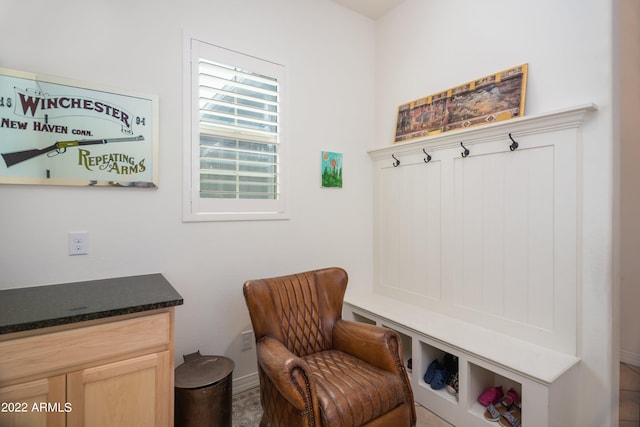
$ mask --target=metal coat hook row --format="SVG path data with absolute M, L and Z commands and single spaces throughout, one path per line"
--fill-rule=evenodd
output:
M 428 157 L 424 158 L 424 162 L 427 163 L 431 161 L 432 159 L 431 155 L 428 154 L 425 149 L 422 149 L 423 153 Z
M 512 136 L 510 132 L 508 135 L 512 142 L 513 143 L 509 146 L 510 150 L 511 151 L 512 151 L 516 150 L 519 146 L 518 142 L 515 141 Z
M 394 154 L 392 154 L 392 158 L 396 161 L 393 162 L 393 166 L 396 167 L 398 167 L 400 165 L 400 161 L 396 158 Z
M 468 149 L 464 146 L 462 142 L 460 143 L 461 147 L 465 150 L 461 153 L 461 155 L 463 158 L 467 157 L 470 153 Z

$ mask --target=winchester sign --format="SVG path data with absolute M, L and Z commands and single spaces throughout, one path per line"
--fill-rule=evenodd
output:
M 13 184 L 91 185 L 102 185 L 132 187 L 157 187 L 157 98 L 150 96 L 117 92 L 55 78 L 4 69 L 0 70 L 0 183 Z

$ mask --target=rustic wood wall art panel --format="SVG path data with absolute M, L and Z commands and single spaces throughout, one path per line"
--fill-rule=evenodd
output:
M 423 98 L 401 105 L 398 110 L 395 143 L 403 142 L 439 133 L 524 116 L 528 64 L 523 64 Z

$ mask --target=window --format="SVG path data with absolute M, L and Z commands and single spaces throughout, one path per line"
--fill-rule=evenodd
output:
M 188 113 L 185 150 L 188 166 L 185 176 L 185 198 L 184 217 L 187 221 L 262 219 L 279 219 L 285 217 L 284 171 L 284 147 L 282 135 L 283 119 L 284 66 L 189 38 L 189 73 L 185 72 L 185 97 Z

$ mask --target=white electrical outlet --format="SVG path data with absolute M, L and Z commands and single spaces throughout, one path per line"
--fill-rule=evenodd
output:
M 85 231 L 81 232 L 70 232 L 68 238 L 69 251 L 69 255 L 84 255 L 88 254 L 88 232 Z
M 242 340 L 242 349 L 243 351 L 251 349 L 253 346 L 253 332 L 252 330 L 249 330 L 241 332 Z

